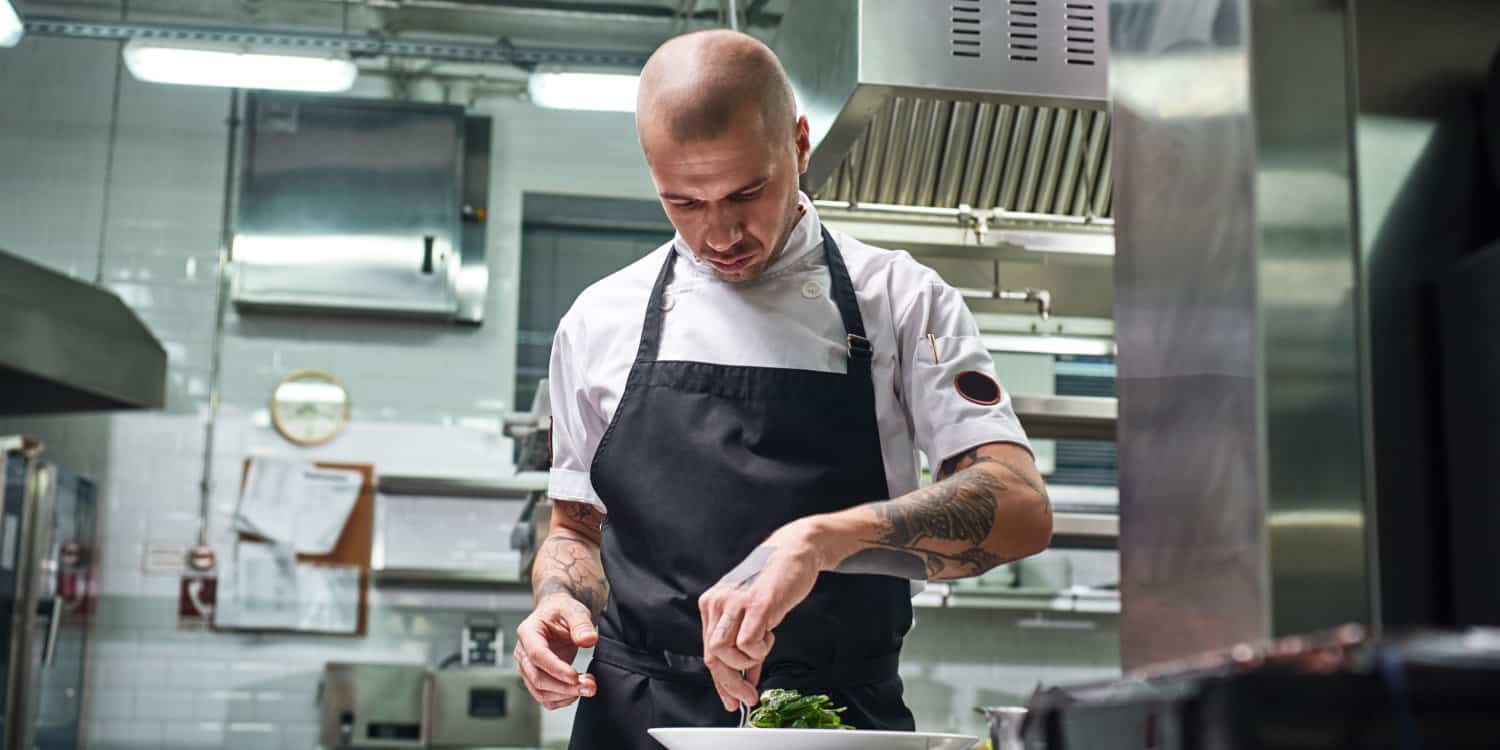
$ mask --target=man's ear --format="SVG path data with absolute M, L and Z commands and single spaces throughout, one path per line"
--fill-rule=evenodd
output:
M 806 116 L 800 116 L 796 124 L 795 133 L 795 139 L 798 161 L 798 174 L 805 174 L 808 168 L 810 157 L 810 127 Z

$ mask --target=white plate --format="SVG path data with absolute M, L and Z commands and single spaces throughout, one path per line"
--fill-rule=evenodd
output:
M 692 728 L 653 728 L 648 733 L 669 750 L 798 750 L 970 750 L 980 743 L 979 738 L 963 735 L 860 730 Z

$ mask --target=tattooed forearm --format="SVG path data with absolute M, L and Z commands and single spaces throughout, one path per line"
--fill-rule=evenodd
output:
M 859 548 L 835 567 L 838 572 L 881 574 L 911 578 L 944 579 L 977 575 L 1006 561 L 1029 555 L 1044 547 L 1050 535 L 1050 511 L 1045 488 L 1035 470 L 1025 467 L 1020 447 L 985 444 L 943 461 L 934 484 L 899 498 L 865 506 L 874 515 L 874 525 L 861 535 Z
M 533 588 L 538 601 L 551 594 L 564 593 L 585 605 L 596 618 L 602 610 L 608 597 L 609 587 L 604 575 L 597 545 L 591 541 L 555 533 L 544 540 L 539 550 L 533 572 Z

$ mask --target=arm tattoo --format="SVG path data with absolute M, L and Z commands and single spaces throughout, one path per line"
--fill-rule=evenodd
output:
M 935 478 L 940 481 L 949 477 L 964 469 L 980 463 L 997 462 L 996 458 L 980 453 L 980 445 L 956 455 L 944 461 L 940 466 Z
M 554 503 L 556 507 L 560 508 L 565 516 L 577 525 L 595 531 L 599 531 L 605 515 L 588 503 L 565 501 Z
M 538 561 L 535 568 L 535 598 L 539 601 L 550 594 L 565 593 L 585 605 L 594 617 L 598 615 L 607 600 L 609 589 L 596 546 L 580 539 L 555 534 L 545 539 L 538 551 Z
M 1011 488 L 992 472 L 966 469 L 995 460 L 972 450 L 944 463 L 942 471 L 943 480 L 903 498 L 877 503 L 872 506 L 883 525 L 876 539 L 864 540 L 871 548 L 851 556 L 837 567 L 842 572 L 881 573 L 911 578 L 920 571 L 923 577 L 930 579 L 977 575 L 1005 561 L 982 546 L 994 528 L 1000 498 Z

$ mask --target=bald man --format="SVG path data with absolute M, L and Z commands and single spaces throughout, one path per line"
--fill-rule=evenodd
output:
M 519 627 L 514 658 L 536 700 L 554 710 L 579 700 L 571 748 L 656 748 L 649 727 L 735 725 L 741 705 L 754 706 L 760 689 L 783 687 L 830 695 L 849 724 L 862 729 L 912 730 L 897 671 L 901 643 L 911 624 L 911 581 L 971 576 L 1045 548 L 1051 533 L 1050 505 L 1026 440 L 960 295 L 907 254 L 873 248 L 823 225 L 798 183 L 809 162 L 809 129 L 775 54 L 750 36 L 716 30 L 677 37 L 661 47 L 643 69 L 637 109 L 638 135 L 662 205 L 678 233 L 671 243 L 585 290 L 558 326 L 550 369 L 554 459 L 549 489 L 557 510 L 534 567 L 535 611 Z M 917 450 L 934 459 L 937 482 L 919 489 Z M 586 675 L 571 665 L 582 646 L 595 649 Z

